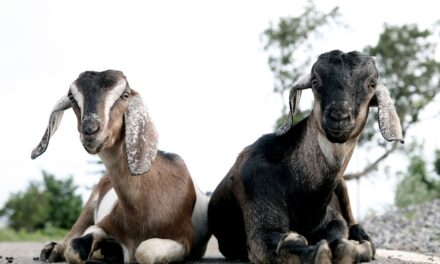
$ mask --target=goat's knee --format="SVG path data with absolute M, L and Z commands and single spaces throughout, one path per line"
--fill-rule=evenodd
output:
M 163 263 L 167 263 L 181 261 L 187 256 L 187 252 L 182 244 L 174 240 L 166 239 L 153 238 L 143 241 L 137 248 L 135 254 L 136 261 L 142 264 Z
M 85 232 L 83 236 L 73 239 L 66 248 L 64 255 L 68 263 L 78 264 L 80 263 L 84 263 L 88 260 L 94 260 L 103 261 L 107 263 L 128 263 L 128 252 L 118 241 L 110 237 L 100 228 L 96 226 L 91 226 Z

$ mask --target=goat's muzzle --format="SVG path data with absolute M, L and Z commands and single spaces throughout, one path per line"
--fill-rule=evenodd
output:
M 347 101 L 343 101 L 339 102 L 333 102 L 327 107 L 325 109 L 323 117 L 323 122 L 322 126 L 327 138 L 332 142 L 337 143 L 343 143 L 349 139 L 352 131 L 353 131 L 355 123 L 354 120 L 352 110 Z

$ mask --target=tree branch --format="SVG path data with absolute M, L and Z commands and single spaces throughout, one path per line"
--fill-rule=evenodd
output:
M 391 148 L 388 150 L 374 162 L 367 166 L 363 171 L 355 173 L 347 174 L 344 175 L 344 179 L 347 180 L 359 179 L 360 178 L 367 175 L 371 172 L 377 168 L 378 164 L 388 157 L 389 155 L 390 154 L 396 150 L 399 143 L 400 142 L 394 142 Z

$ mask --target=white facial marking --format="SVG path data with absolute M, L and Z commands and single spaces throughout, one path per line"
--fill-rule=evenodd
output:
M 186 257 L 186 253 L 183 245 L 173 240 L 167 239 L 152 238 L 144 241 L 140 244 L 136 250 L 135 255 L 136 261 L 143 264 L 158 263 L 167 263 L 181 261 Z
M 124 80 L 120 80 L 117 85 L 109 91 L 105 98 L 104 105 L 104 127 L 107 127 L 107 125 L 109 118 L 110 110 L 114 103 L 119 99 L 126 87 L 126 81 Z
M 115 188 L 112 188 L 108 190 L 108 191 L 97 205 L 95 209 L 94 219 L 94 223 L 98 223 L 106 216 L 112 211 L 118 199 L 117 195 L 114 189 Z
M 84 97 L 82 93 L 81 93 L 75 83 L 70 86 L 70 90 L 79 107 L 81 111 L 81 118 L 82 120 L 84 105 Z
M 349 143 L 348 142 L 344 143 L 333 143 L 328 140 L 326 136 L 321 133 L 318 133 L 318 143 L 321 150 L 324 155 L 326 160 L 330 163 L 333 163 L 338 162 L 339 164 L 340 165 L 344 163 L 346 158 L 350 154 L 350 150 L 353 146 Z

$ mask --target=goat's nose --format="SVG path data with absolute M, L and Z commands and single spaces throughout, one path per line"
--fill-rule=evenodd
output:
M 84 119 L 83 124 L 83 130 L 84 134 L 88 135 L 92 135 L 97 133 L 98 132 L 100 128 L 99 121 L 95 119 Z
M 348 102 L 345 101 L 341 102 L 333 102 L 330 111 L 329 116 L 333 121 L 337 122 L 345 120 L 349 118 L 350 116 L 350 108 Z

